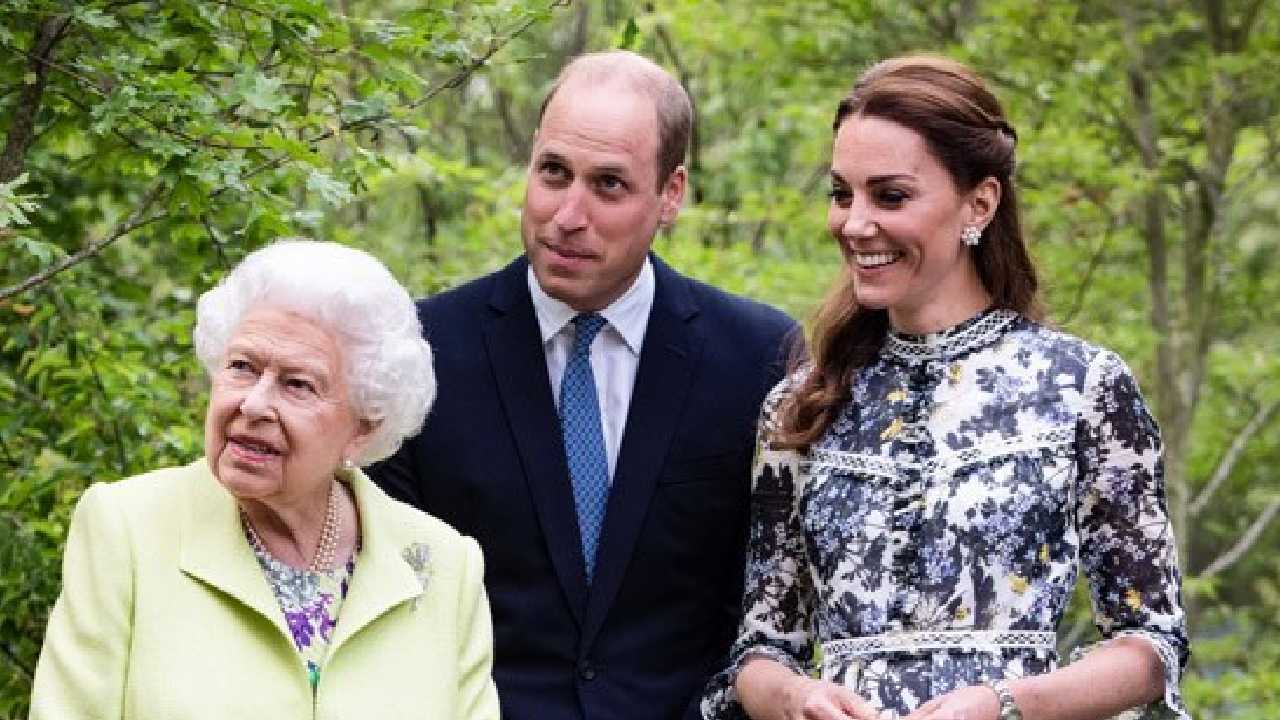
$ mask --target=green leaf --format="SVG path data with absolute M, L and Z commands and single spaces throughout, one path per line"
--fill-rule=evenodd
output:
M 353 195 L 348 184 L 336 180 L 326 172 L 319 170 L 313 170 L 308 174 L 306 185 L 308 191 L 316 193 L 327 203 L 334 206 L 340 206 L 350 201 Z
M 614 43 L 614 47 L 618 49 L 630 50 L 634 50 L 638 47 L 638 43 L 640 36 L 639 27 L 634 17 L 629 17 L 623 26 Z
M 92 8 L 76 7 L 73 12 L 73 17 L 77 20 L 93 28 L 108 29 L 119 27 L 119 23 L 115 17 L 111 16 L 96 8 Z
M 267 76 L 262 73 L 258 72 L 241 79 L 241 87 L 240 98 L 248 109 L 266 113 L 276 113 L 291 104 L 290 98 L 281 91 L 283 80 Z

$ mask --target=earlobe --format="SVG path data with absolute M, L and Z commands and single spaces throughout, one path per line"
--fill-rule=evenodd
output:
M 359 419 L 357 423 L 355 434 L 347 443 L 343 456 L 348 458 L 359 457 L 368 445 L 381 423 L 381 420 Z
M 660 217 L 660 221 L 663 226 L 670 226 L 676 220 L 682 205 L 687 183 L 687 169 L 681 164 L 675 168 L 663 186 L 662 195 L 662 207 Z
M 971 224 L 981 229 L 985 229 L 992 219 L 1001 200 L 1001 184 L 996 178 L 989 176 L 978 183 L 972 192 L 970 200 Z

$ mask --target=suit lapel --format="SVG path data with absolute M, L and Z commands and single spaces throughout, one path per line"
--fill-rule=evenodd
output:
M 237 505 L 231 495 L 217 483 L 204 459 L 188 466 L 189 472 L 179 553 L 182 572 L 227 595 L 264 617 L 292 644 L 292 639 L 274 595 L 259 564 L 243 534 Z
M 590 593 L 583 636 L 584 647 L 592 642 L 615 599 L 634 549 L 675 431 L 675 421 L 681 414 L 702 347 L 702 338 L 690 322 L 697 313 L 697 308 L 689 292 L 688 281 L 653 257 L 656 284 L 654 302 L 649 319 L 608 505 L 596 565 L 596 574 Z
M 497 276 L 490 304 L 495 315 L 485 321 L 484 332 L 488 355 L 507 420 L 514 438 L 554 569 L 576 620 L 581 624 L 586 603 L 585 571 L 573 498 L 559 425 L 546 369 L 546 359 L 526 279 L 526 264 L 523 259 L 511 264 Z

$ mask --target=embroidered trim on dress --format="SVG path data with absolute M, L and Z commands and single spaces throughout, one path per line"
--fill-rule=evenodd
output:
M 864 474 L 892 479 L 898 477 L 901 470 L 915 470 L 929 475 L 942 471 L 954 472 L 967 466 L 1031 450 L 1052 450 L 1072 443 L 1075 439 L 1075 427 L 1064 426 L 1041 432 L 1018 436 L 1012 439 L 981 443 L 974 446 L 942 454 L 922 462 L 892 459 L 884 456 L 825 449 L 812 449 L 809 455 L 808 472 L 814 474 L 823 472 Z
M 882 350 L 883 356 L 897 358 L 910 363 L 917 363 L 933 360 L 948 360 L 995 342 L 1013 321 L 1020 317 L 1016 311 L 1002 309 L 989 312 L 979 317 L 967 326 L 957 328 L 953 331 L 922 336 L 905 336 L 889 332 Z
M 891 653 L 909 653 L 951 649 L 976 650 L 1025 649 L 1038 650 L 1054 650 L 1056 646 L 1056 633 L 1049 631 L 1013 631 L 958 630 L 954 631 L 920 631 L 893 633 L 832 641 L 821 644 L 824 655 L 850 657 Z

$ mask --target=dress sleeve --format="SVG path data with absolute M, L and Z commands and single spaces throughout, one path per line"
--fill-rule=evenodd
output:
M 752 473 L 751 505 L 743 602 L 743 618 L 738 637 L 731 651 L 729 668 L 710 679 L 702 701 L 702 715 L 707 720 L 733 720 L 747 718 L 737 699 L 734 685 L 742 665 L 751 656 L 763 656 L 776 661 L 798 673 L 807 672 L 813 658 L 810 618 L 813 590 L 798 507 L 802 489 L 801 454 L 796 451 L 771 448 L 766 439 L 773 429 L 778 406 L 789 383 L 784 380 L 766 399 L 762 412 Z
M 477 543 L 469 538 L 465 538 L 465 562 L 458 607 L 459 641 L 458 656 L 459 660 L 458 717 L 467 720 L 499 720 L 499 701 L 492 678 L 493 644 L 490 610 L 483 584 L 483 556 Z
M 105 485 L 93 485 L 83 494 L 73 515 L 64 552 L 62 588 L 50 616 L 33 686 L 30 720 L 115 720 L 123 717 L 124 692 L 132 630 L 133 601 L 132 578 L 133 555 L 123 517 L 112 504 Z
M 1080 470 L 1075 502 L 1076 521 L 1081 541 L 1081 563 L 1091 588 L 1095 621 L 1105 641 L 1122 636 L 1138 636 L 1150 643 L 1162 662 L 1166 681 L 1163 696 L 1141 711 L 1144 718 L 1190 720 L 1179 691 L 1179 680 L 1189 656 L 1175 541 L 1167 510 L 1160 433 L 1127 366 L 1114 353 L 1102 352 L 1091 365 L 1086 382 L 1085 405 L 1080 417 L 1077 438 Z

